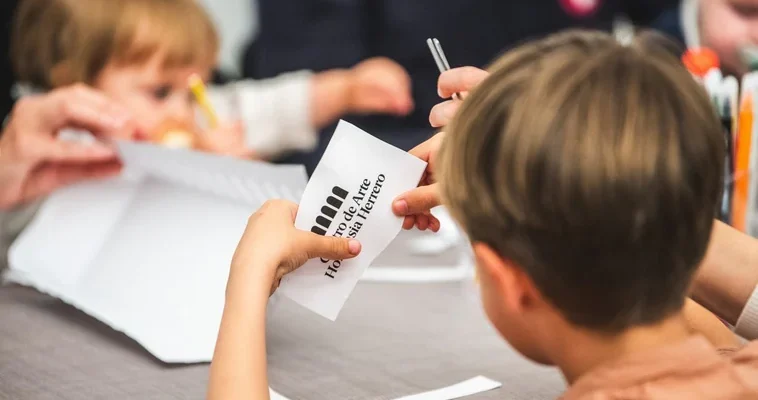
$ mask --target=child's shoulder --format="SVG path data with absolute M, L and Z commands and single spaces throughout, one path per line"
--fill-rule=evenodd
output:
M 649 399 L 758 399 L 758 340 L 738 349 L 718 350 L 712 346 L 703 337 L 695 337 L 682 343 L 616 362 L 592 371 L 581 378 L 567 391 L 563 400 L 632 398 Z

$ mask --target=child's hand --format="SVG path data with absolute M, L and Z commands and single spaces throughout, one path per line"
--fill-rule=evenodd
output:
M 308 231 L 297 230 L 294 225 L 298 208 L 297 204 L 283 200 L 269 200 L 249 218 L 247 226 L 233 257 L 232 268 L 227 288 L 227 296 L 234 296 L 238 293 L 243 296 L 250 296 L 253 291 L 263 291 L 268 295 L 274 292 L 283 276 L 297 269 L 310 259 L 321 258 L 340 260 L 353 258 L 360 253 L 361 247 L 358 240 L 319 235 Z
M 244 126 L 241 122 L 227 123 L 229 122 L 221 122 L 215 129 L 204 132 L 201 136 L 201 148 L 206 151 L 218 154 L 242 158 L 253 158 L 253 152 L 246 146 Z
M 387 58 L 373 58 L 360 63 L 348 72 L 348 81 L 347 102 L 348 112 L 359 113 L 385 113 L 399 115 L 405 115 L 411 112 L 414 106 L 411 91 L 411 78 L 402 66 Z

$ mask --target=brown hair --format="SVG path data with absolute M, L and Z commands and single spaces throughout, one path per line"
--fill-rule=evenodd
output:
M 14 24 L 11 51 L 15 71 L 19 81 L 47 89 L 77 82 L 92 84 L 104 67 L 110 62 L 125 64 L 145 62 L 155 54 L 161 54 L 166 68 L 190 65 L 215 65 L 218 48 L 218 37 L 212 22 L 203 9 L 193 0 L 23 0 L 18 10 Z
M 574 324 L 608 332 L 660 321 L 682 307 L 692 277 L 706 250 L 722 185 L 725 145 L 720 123 L 707 96 L 656 35 L 644 34 L 629 46 L 623 46 L 604 33 L 571 31 L 526 44 L 506 54 L 491 69 L 491 75 L 467 98 L 448 131 L 440 156 L 442 193 L 454 216 L 461 222 L 473 241 L 486 243 L 506 259 L 521 267 L 533 280 L 544 296 Z

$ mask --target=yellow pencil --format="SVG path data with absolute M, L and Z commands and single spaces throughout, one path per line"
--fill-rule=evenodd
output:
M 216 113 L 208 98 L 205 85 L 202 79 L 197 74 L 193 74 L 188 80 L 188 84 L 190 89 L 194 95 L 200 107 L 204 113 L 209 123 L 210 129 L 215 129 L 218 124 L 218 118 Z

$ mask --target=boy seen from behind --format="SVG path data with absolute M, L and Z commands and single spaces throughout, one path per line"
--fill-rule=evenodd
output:
M 707 250 L 721 189 L 725 147 L 721 125 L 704 90 L 700 87 L 657 36 L 643 35 L 626 47 L 602 32 L 566 32 L 513 49 L 490 69 L 491 75 L 468 95 L 445 134 L 439 154 L 428 152 L 429 167 L 424 183 L 439 181 L 444 203 L 472 240 L 485 312 L 497 331 L 517 350 L 534 361 L 559 367 L 570 385 L 564 399 L 758 399 L 758 342 L 739 349 L 719 349 L 722 345 L 696 332 L 717 330 L 686 300 L 695 273 Z M 218 399 L 267 397 L 265 341 L 265 300 L 282 276 L 314 257 L 337 259 L 354 257 L 360 250 L 359 243 L 297 231 L 293 226 L 297 205 L 273 201 L 251 217 L 232 264 L 223 319 L 211 371 L 209 397 Z M 405 226 L 430 227 L 428 214 L 406 220 Z
M 490 77 L 465 102 L 448 130 L 439 159 L 443 200 L 474 242 L 484 309 L 498 332 L 527 358 L 560 367 L 571 387 L 564 398 L 758 399 L 758 342 L 726 358 L 703 337 L 693 336 L 683 311 L 690 284 L 707 248 L 722 183 L 725 139 L 707 95 L 654 36 L 643 36 L 628 47 L 601 33 L 569 33 L 554 36 L 522 47 L 506 55 L 492 68 Z

